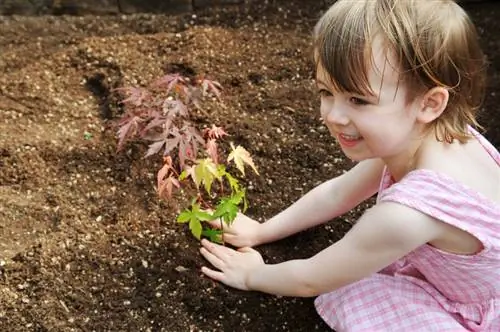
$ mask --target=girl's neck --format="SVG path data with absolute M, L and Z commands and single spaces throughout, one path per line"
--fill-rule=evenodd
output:
M 434 135 L 426 135 L 422 137 L 414 140 L 413 140 L 404 151 L 394 156 L 383 158 L 388 170 L 396 182 L 397 182 L 410 172 L 418 168 L 418 163 L 421 153 L 425 146 L 428 142 Z

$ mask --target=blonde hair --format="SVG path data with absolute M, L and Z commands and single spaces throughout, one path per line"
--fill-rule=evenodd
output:
M 325 13 L 317 24 L 314 31 L 314 56 L 317 67 L 321 65 L 328 75 L 334 88 L 340 91 L 361 94 L 373 94 L 367 76 L 368 71 L 373 64 L 372 45 L 376 38 L 382 37 L 387 51 L 392 52 L 397 62 L 394 66 L 399 68 L 401 81 L 410 93 L 407 97 L 408 103 L 432 88 L 438 86 L 447 88 L 450 96 L 448 105 L 442 115 L 431 124 L 438 139 L 451 143 L 456 139 L 463 143 L 471 137 L 469 132 L 468 125 L 480 127 L 476 119 L 477 113 L 483 100 L 485 81 L 485 58 L 480 48 L 476 30 L 465 11 L 452 0 L 339 0 Z

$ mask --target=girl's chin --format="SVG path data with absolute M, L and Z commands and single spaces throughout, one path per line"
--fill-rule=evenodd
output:
M 374 157 L 370 157 L 365 155 L 356 154 L 349 151 L 343 151 L 345 156 L 350 160 L 354 162 L 360 162 L 368 159 L 372 159 Z

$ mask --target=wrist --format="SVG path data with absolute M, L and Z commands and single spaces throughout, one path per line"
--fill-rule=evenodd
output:
M 263 264 L 249 270 L 244 281 L 245 283 L 246 290 L 251 291 L 259 291 L 258 283 L 258 279 L 261 274 L 263 273 L 263 269 L 265 269 L 266 265 L 264 262 Z
M 263 223 L 259 223 L 257 227 L 256 228 L 252 241 L 252 247 L 260 245 L 269 242 L 267 234 L 268 230 L 268 229 L 267 221 Z

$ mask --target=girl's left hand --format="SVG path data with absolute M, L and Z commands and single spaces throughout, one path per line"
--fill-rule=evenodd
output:
M 263 258 L 257 251 L 249 247 L 246 247 L 235 250 L 203 239 L 201 242 L 202 246 L 200 252 L 218 271 L 205 267 L 201 269 L 202 273 L 215 280 L 237 289 L 244 290 L 250 290 L 247 284 L 247 279 L 251 272 L 260 267 L 265 265 Z

